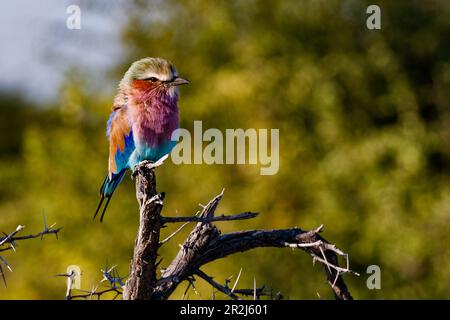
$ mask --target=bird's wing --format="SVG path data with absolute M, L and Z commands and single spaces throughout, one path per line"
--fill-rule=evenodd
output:
M 114 107 L 107 124 L 107 135 L 110 141 L 108 171 L 110 180 L 114 174 L 119 174 L 122 170 L 127 168 L 129 158 L 135 149 L 132 130 L 127 115 L 127 105 L 123 105 L 118 107 Z

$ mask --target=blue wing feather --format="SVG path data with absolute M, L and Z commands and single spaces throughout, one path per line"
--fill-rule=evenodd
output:
M 114 157 L 115 163 L 116 163 L 117 171 L 119 172 L 123 169 L 124 169 L 128 168 L 129 164 L 129 160 L 131 155 L 135 149 L 135 145 L 132 130 L 130 130 L 129 134 L 125 136 L 124 135 L 125 146 L 123 151 L 122 151 L 118 148 Z

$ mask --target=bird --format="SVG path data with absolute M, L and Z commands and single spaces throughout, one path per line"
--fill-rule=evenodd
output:
M 179 127 L 179 115 L 178 108 L 179 86 L 190 82 L 179 76 L 176 67 L 170 62 L 162 58 L 147 57 L 134 62 L 125 73 L 119 84 L 113 103 L 112 111 L 107 122 L 106 135 L 109 141 L 109 148 L 108 171 L 100 190 L 100 201 L 93 218 L 97 216 L 105 199 L 107 199 L 99 221 L 102 222 L 109 203 L 117 187 L 123 179 L 125 173 L 128 169 L 133 170 L 137 164 L 145 160 L 155 162 L 164 156 L 170 153 L 176 142 L 171 139 L 172 133 Z

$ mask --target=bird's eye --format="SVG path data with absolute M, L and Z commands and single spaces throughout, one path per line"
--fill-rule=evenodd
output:
M 152 82 L 156 82 L 159 80 L 155 77 L 151 77 L 144 79 Z

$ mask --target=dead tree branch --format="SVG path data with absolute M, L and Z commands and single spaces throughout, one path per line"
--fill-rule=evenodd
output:
M 240 300 L 240 298 L 235 294 L 226 285 L 222 285 L 213 280 L 213 278 L 209 276 L 200 270 L 198 270 L 194 273 L 197 275 L 201 278 L 205 280 L 207 282 L 214 288 L 224 293 L 228 296 L 234 300 Z
M 55 224 L 54 224 L 49 227 L 47 226 L 46 219 L 45 215 L 43 215 L 44 225 L 43 231 L 37 233 L 24 236 L 18 236 L 16 235 L 26 227 L 19 224 L 15 230 L 8 234 L 4 233 L 4 237 L 0 237 L 0 252 L 12 250 L 15 252 L 16 251 L 17 243 L 15 242 L 29 239 L 38 238 L 43 239 L 44 235 L 54 234 L 58 240 L 58 234 L 63 227 L 53 228 Z M 0 274 L 3 280 L 5 286 L 7 286 L 6 279 L 3 269 L 2 264 L 11 272 L 13 271 L 11 267 L 7 262 L 7 261 L 4 257 L 0 256 Z
M 186 222 L 201 222 L 206 223 L 222 221 L 226 221 L 241 220 L 250 219 L 255 217 L 259 214 L 256 212 L 245 212 L 240 214 L 232 215 L 225 215 L 215 216 L 207 218 L 202 218 L 197 216 L 179 217 L 160 217 L 163 224 L 169 223 Z
M 113 298 L 113 300 L 117 299 L 118 297 L 122 295 L 122 291 L 120 289 L 116 288 L 108 288 L 103 290 L 97 291 L 98 290 L 89 291 L 85 291 L 85 293 L 81 294 L 71 295 L 69 299 L 67 300 L 82 299 L 90 300 L 94 297 L 96 297 L 98 301 L 104 295 L 111 292 L 115 292 L 116 294 Z
M 157 195 L 155 174 L 153 169 L 160 164 L 153 164 L 149 162 L 144 162 L 138 166 L 133 174 L 136 178 L 136 195 L 140 208 L 140 221 L 138 233 L 135 245 L 134 253 L 130 268 L 130 275 L 126 283 L 124 294 L 124 299 L 128 300 L 145 299 L 150 299 L 157 281 L 156 272 L 159 243 L 160 229 L 162 227 L 160 214 L 163 205 L 164 193 Z
M 74 289 L 73 286 L 76 277 L 81 275 L 77 274 L 73 269 L 70 273 L 58 274 L 55 276 L 67 277 L 66 301 L 67 300 L 81 299 L 90 300 L 94 297 L 96 297 L 98 301 L 103 295 L 111 292 L 115 292 L 114 300 L 123 294 L 123 289 L 124 285 L 123 280 L 126 277 L 121 277 L 116 269 L 116 265 L 109 268 L 107 267 L 101 270 L 103 277 L 99 284 L 94 287 L 90 291 L 78 289 Z M 99 290 L 98 288 L 103 282 L 107 282 L 107 288 Z M 72 294 L 73 290 L 77 290 L 78 294 Z
M 260 298 L 262 296 L 269 296 L 269 292 L 267 292 L 264 284 L 261 288 L 245 289 L 241 289 L 229 288 L 229 280 L 227 279 L 224 285 L 222 285 L 214 280 L 213 278 L 209 276 L 201 270 L 198 270 L 194 273 L 207 282 L 214 288 L 230 297 L 231 299 L 236 300 L 242 300 L 238 295 L 249 296 L 254 296 L 255 300 Z
M 253 295 L 255 299 L 268 294 L 264 287 L 249 289 L 234 289 L 240 275 L 232 289 L 228 288 L 228 281 L 223 286 L 199 269 L 203 266 L 213 261 L 223 258 L 235 253 L 242 252 L 261 247 L 298 248 L 310 254 L 313 258 L 313 262 L 317 261 L 323 265 L 327 280 L 331 287 L 336 299 L 344 300 L 353 299 L 342 277 L 346 273 L 357 274 L 349 269 L 348 255 L 337 248 L 318 234 L 322 231 L 323 226 L 311 231 L 306 231 L 296 227 L 287 229 L 271 230 L 251 230 L 222 234 L 212 222 L 248 219 L 255 217 L 258 213 L 246 212 L 234 215 L 225 215 L 215 216 L 215 212 L 223 195 L 223 191 L 209 202 L 198 215 L 190 217 L 164 217 L 160 215 L 163 204 L 164 194 L 157 194 L 154 168 L 161 164 L 161 160 L 157 165 L 146 161 L 138 165 L 135 171 L 137 196 L 140 207 L 140 224 L 133 257 L 130 267 L 130 276 L 125 286 L 124 299 L 144 299 L 163 300 L 168 299 L 182 281 L 189 281 L 191 287 L 195 276 L 202 278 L 216 289 L 224 293 L 233 299 L 239 299 L 239 295 L 249 296 Z M 161 271 L 159 279 L 156 274 L 158 249 L 162 244 L 167 242 L 190 222 L 197 222 L 194 228 L 182 245 L 177 255 L 167 267 Z M 165 224 L 182 222 L 186 223 L 163 241 L 159 242 L 160 230 Z M 345 259 L 345 267 L 339 266 L 339 255 Z

